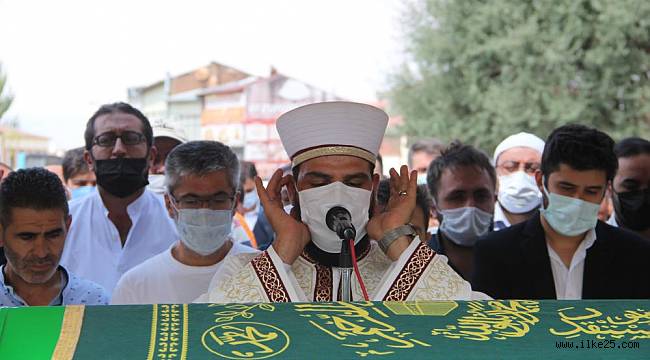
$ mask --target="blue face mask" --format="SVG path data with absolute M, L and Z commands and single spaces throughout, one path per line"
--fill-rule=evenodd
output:
M 243 207 L 247 209 L 251 209 L 252 210 L 256 208 L 260 202 L 260 200 L 256 190 L 252 190 L 254 191 L 247 192 L 245 193 L 243 203 Z
M 93 186 L 82 186 L 71 191 L 71 199 L 76 199 L 87 196 L 89 194 L 95 191 L 95 187 Z
M 558 233 L 565 236 L 577 236 L 595 228 L 598 218 L 597 218 L 600 205 L 587 202 L 582 200 L 553 193 L 549 193 L 544 184 L 544 192 L 548 200 L 548 205 L 545 209 L 541 207 L 540 211 L 550 226 Z

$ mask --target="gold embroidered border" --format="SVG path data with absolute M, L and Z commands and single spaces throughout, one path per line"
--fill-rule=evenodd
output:
M 155 352 L 156 339 L 157 329 L 157 324 L 158 314 L 157 316 L 158 305 L 154 304 L 152 307 L 152 314 L 151 331 L 149 349 L 148 353 L 147 360 L 152 360 Z
M 267 252 L 265 250 L 263 253 L 256 257 L 251 262 L 252 266 L 261 282 L 268 297 L 271 302 L 290 302 L 290 298 L 277 270 Z
M 70 305 L 65 307 L 60 335 L 55 347 L 52 357 L 52 359 L 59 360 L 68 360 L 73 358 L 79 338 L 83 321 L 85 307 L 82 305 Z
M 183 360 L 187 359 L 188 343 L 189 327 L 189 308 L 188 304 L 184 304 L 183 307 L 183 324 L 182 339 L 182 343 L 181 360 Z
M 333 278 L 332 271 L 331 267 L 324 266 L 317 263 L 316 268 L 316 283 L 314 293 L 313 301 L 316 302 L 328 301 L 332 301 L 332 296 Z
M 407 262 L 405 267 L 400 272 L 398 276 L 389 289 L 383 301 L 405 301 L 426 268 L 435 256 L 435 252 L 431 249 L 430 249 L 426 243 L 421 243 L 410 257 Z
M 147 359 L 179 359 L 183 360 L 187 358 L 188 324 L 188 305 L 165 304 L 154 305 L 151 332 L 150 346 Z
M 292 160 L 292 167 L 298 166 L 301 163 L 314 158 L 322 156 L 335 155 L 346 155 L 358 157 L 366 160 L 374 164 L 376 160 L 376 156 L 370 152 L 366 150 L 351 146 L 346 146 L 339 145 L 335 146 L 329 146 L 319 147 L 305 151 L 295 156 Z

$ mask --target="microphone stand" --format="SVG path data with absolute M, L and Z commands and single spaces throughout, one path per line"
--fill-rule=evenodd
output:
M 348 240 L 343 240 L 341 250 L 339 257 L 339 266 L 341 270 L 342 275 L 341 280 L 341 300 L 347 302 L 352 301 L 351 292 L 351 285 L 352 271 L 353 273 L 351 254 Z
M 353 270 L 353 266 L 350 245 L 350 239 L 354 239 L 355 235 L 353 229 L 345 229 L 340 237 L 343 240 L 341 250 L 339 257 L 339 265 L 342 274 L 341 279 L 341 300 L 345 302 L 352 302 L 351 289 L 351 281 Z

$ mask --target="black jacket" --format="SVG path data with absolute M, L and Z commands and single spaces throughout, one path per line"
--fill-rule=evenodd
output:
M 496 299 L 555 299 L 556 295 L 554 281 L 543 228 L 541 224 L 540 215 L 536 214 L 528 221 L 497 232 L 492 232 L 477 242 L 474 257 L 474 273 L 472 277 L 472 290 L 484 292 Z M 650 298 L 650 242 L 626 230 L 618 229 L 598 220 L 595 243 L 587 250 L 584 268 L 582 299 L 623 299 Z

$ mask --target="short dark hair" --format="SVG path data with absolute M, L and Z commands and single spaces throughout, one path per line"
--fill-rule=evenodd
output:
M 423 212 L 425 223 L 428 224 L 429 219 L 430 215 L 430 211 L 432 207 L 432 201 L 427 189 L 425 185 L 418 185 L 416 193 L 416 206 Z M 390 197 L 390 179 L 384 179 L 379 182 L 377 193 L 377 200 L 378 204 L 383 206 L 387 205 Z
M 206 174 L 221 170 L 227 170 L 229 177 L 229 182 L 235 192 L 239 189 L 240 177 L 239 160 L 231 148 L 224 144 L 216 141 L 202 140 L 204 141 L 192 141 L 181 144 L 172 149 L 166 159 L 165 164 L 165 182 L 167 189 L 171 192 L 181 180 L 181 178 L 190 175 L 195 175 L 202 176 Z
M 92 116 L 87 123 L 84 135 L 85 143 L 85 149 L 90 151 L 93 145 L 93 141 L 95 137 L 95 122 L 98 117 L 106 114 L 119 113 L 129 114 L 134 116 L 141 120 L 143 127 L 143 134 L 145 137 L 148 149 L 153 145 L 153 131 L 150 123 L 147 117 L 140 111 L 127 103 L 121 102 L 117 102 L 115 103 L 102 105 Z
M 590 128 L 583 125 L 573 124 L 557 127 L 549 136 L 546 142 L 541 163 L 541 170 L 547 181 L 550 174 L 558 170 L 561 164 L 565 164 L 578 171 L 597 170 L 601 170 L 605 171 L 607 181 L 611 181 L 615 176 L 618 166 L 618 161 L 614 152 L 614 142 L 612 138 L 606 134 L 594 128 Z
M 84 158 L 84 147 L 80 147 L 69 150 L 65 153 L 62 161 L 62 165 L 63 177 L 66 182 L 71 178 L 77 175 L 82 173 L 89 172 L 88 166 Z
M 17 208 L 26 208 L 40 210 L 61 209 L 66 218 L 69 213 L 69 209 L 65 189 L 61 181 L 57 175 L 43 168 L 29 168 L 18 170 L 13 172 L 4 180 L 0 186 L 0 223 L 5 229 L 11 222 L 12 209 Z
M 425 139 L 421 139 L 412 144 L 409 149 L 408 156 L 408 165 L 410 169 L 413 166 L 412 161 L 412 157 L 415 152 L 425 152 L 430 155 L 435 155 L 440 153 L 444 150 L 445 146 L 439 139 L 433 138 L 427 138 Z
M 430 163 L 427 174 L 427 185 L 432 198 L 437 199 L 440 180 L 445 169 L 454 168 L 461 166 L 472 166 L 486 171 L 492 181 L 492 185 L 496 188 L 496 172 L 488 156 L 482 151 L 470 145 L 464 144 L 457 140 L 451 143 L 447 148 L 441 151 L 441 155 Z
M 614 147 L 614 152 L 617 158 L 624 158 L 631 157 L 643 154 L 650 154 L 650 141 L 639 137 L 630 137 L 624 139 L 617 143 Z

